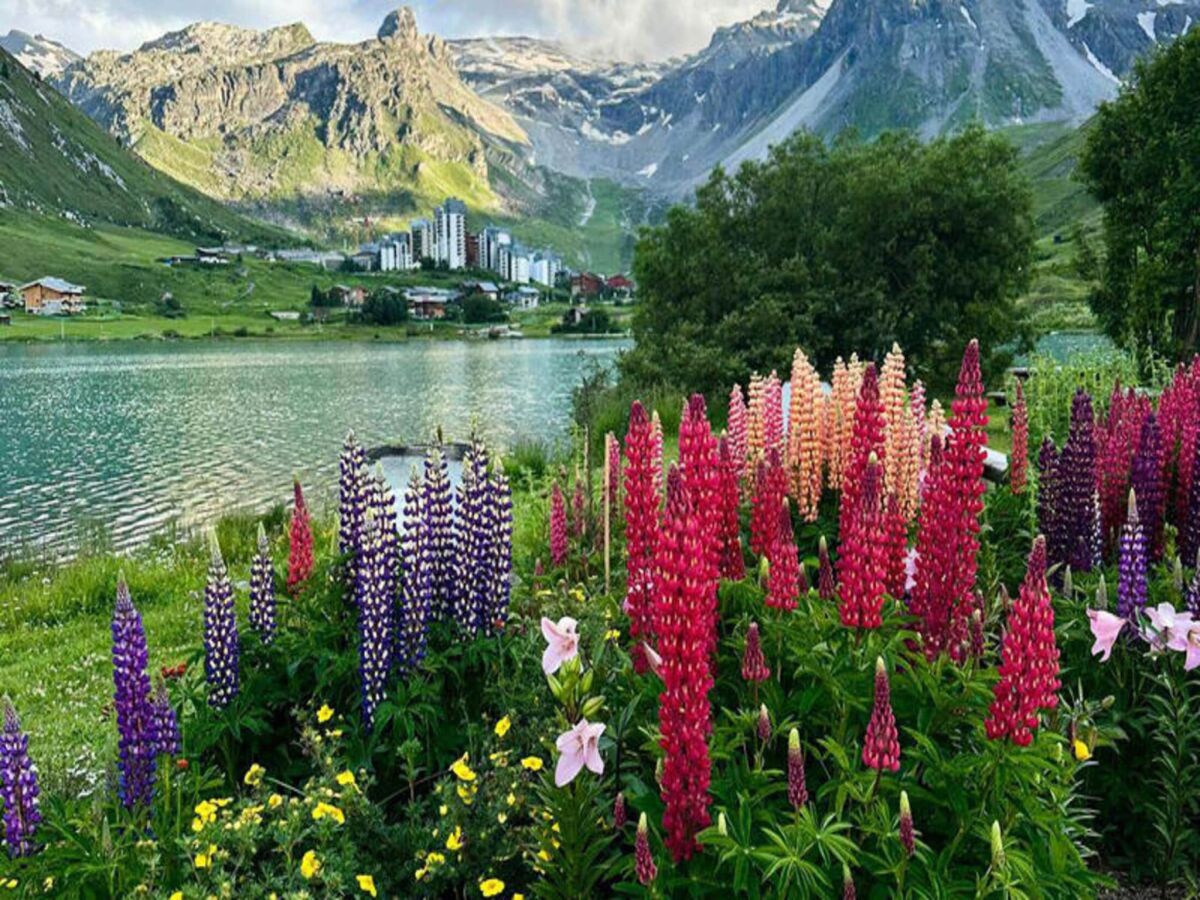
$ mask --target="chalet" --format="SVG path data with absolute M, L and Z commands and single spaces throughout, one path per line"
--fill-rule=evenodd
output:
M 15 306 L 19 304 L 19 298 L 16 285 L 8 282 L 0 281 L 0 308 L 4 308 L 7 304 Z
M 196 261 L 205 265 L 227 265 L 230 261 L 230 254 L 223 247 L 213 248 L 196 247 Z
M 608 278 L 605 283 L 606 289 L 615 296 L 626 298 L 630 297 L 634 293 L 635 285 L 628 277 L 622 274 L 617 274 Z
M 576 326 L 580 324 L 590 310 L 585 306 L 572 306 L 563 314 L 562 323 L 565 326 Z
M 405 290 L 405 295 L 408 305 L 410 315 L 414 320 L 427 321 L 440 320 L 446 317 L 448 304 L 458 300 L 460 295 L 454 291 L 432 287 L 417 287 Z
M 605 287 L 605 281 L 601 276 L 587 272 L 582 272 L 571 277 L 571 297 L 598 297 Z
M 356 269 L 369 272 L 378 270 L 380 260 L 378 246 L 372 247 L 367 247 L 349 257 Z
M 83 299 L 85 288 L 55 277 L 45 277 L 19 287 L 26 313 L 43 315 L 53 315 L 82 313 L 86 308 Z
M 538 308 L 540 301 L 541 293 L 538 289 L 528 285 L 523 285 L 506 293 L 505 300 L 519 310 L 527 311 Z
M 338 284 L 333 286 L 329 292 L 331 299 L 345 307 L 359 308 L 364 304 L 366 297 L 366 290 L 360 286 L 350 286 Z
M 486 281 L 465 281 L 460 285 L 464 295 L 469 296 L 481 295 L 491 300 L 495 301 L 499 299 L 500 291 L 499 287 L 494 282 Z

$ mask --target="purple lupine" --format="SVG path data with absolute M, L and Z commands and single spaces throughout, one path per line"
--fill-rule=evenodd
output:
M 494 513 L 488 468 L 488 454 L 482 444 L 474 441 L 464 457 L 462 482 L 459 488 L 456 524 L 457 545 L 463 574 L 462 583 L 456 596 L 453 616 L 466 635 L 473 636 L 484 627 L 490 610 L 495 564 L 493 549 Z
M 359 663 L 363 725 L 369 730 L 373 727 L 376 709 L 386 697 L 387 679 L 391 668 L 394 637 L 393 620 L 394 602 L 386 593 L 384 566 L 380 533 L 380 522 L 369 509 L 364 524 L 355 582 L 355 601 L 358 612 L 359 628 Z
M 1147 544 L 1145 532 L 1139 518 L 1137 496 L 1131 489 L 1128 505 L 1127 518 L 1121 534 L 1119 549 L 1119 570 L 1117 615 L 1123 619 L 1133 621 L 1145 608 L 1147 601 Z
M 1059 460 L 1060 510 L 1066 543 L 1066 561 L 1074 572 L 1089 572 L 1099 561 L 1099 537 L 1095 429 L 1091 397 L 1085 390 L 1078 389 L 1073 398 L 1069 433 Z
M 1039 475 L 1037 486 L 1037 512 L 1038 528 L 1046 538 L 1048 559 L 1051 564 L 1063 564 L 1066 557 L 1066 539 L 1061 525 L 1059 479 L 1060 455 L 1049 435 L 1044 438 L 1038 454 L 1037 463 Z
M 40 788 L 37 769 L 28 753 L 28 736 L 22 732 L 17 712 L 9 699 L 5 697 L 3 703 L 3 727 L 0 733 L 0 805 L 3 809 L 4 839 L 11 857 L 29 856 L 36 851 L 35 834 L 42 819 L 40 811 Z
M 1200 439 L 1196 443 L 1195 461 L 1192 468 L 1192 478 L 1189 490 L 1187 516 L 1179 535 L 1179 552 L 1184 562 L 1189 564 L 1195 562 L 1200 551 Z
M 142 620 L 132 601 L 128 588 L 122 576 L 118 581 L 115 607 L 111 628 L 115 710 L 119 737 L 119 794 L 124 805 L 130 809 L 150 805 L 154 789 L 156 747 L 151 702 L 151 683 L 147 672 L 148 650 Z
M 1187 589 L 1185 597 L 1187 611 L 1192 615 L 1194 619 L 1200 619 L 1200 553 L 1194 561 L 1195 565 L 1192 579 Z
M 210 533 L 211 558 L 205 592 L 204 623 L 205 670 L 209 693 L 208 704 L 217 709 L 225 708 L 237 694 L 239 687 L 239 664 L 240 650 L 233 591 L 215 532 Z
M 339 552 L 345 559 L 347 584 L 354 584 L 356 560 L 361 542 L 369 491 L 369 480 L 366 471 L 365 454 L 352 429 L 347 434 L 339 460 L 339 533 L 338 544 Z
M 414 466 L 406 492 L 403 515 L 404 528 L 400 554 L 402 567 L 403 585 L 397 626 L 397 664 L 402 672 L 409 672 L 418 667 L 425 657 L 429 617 L 433 594 L 433 559 L 430 551 L 431 533 L 427 527 L 428 519 L 423 513 L 424 485 L 420 475 Z
M 377 518 L 380 534 L 381 559 L 383 580 L 382 587 L 387 597 L 395 601 L 400 583 L 400 560 L 399 537 L 395 495 L 380 465 L 368 488 L 369 507 Z
M 431 617 L 440 619 L 451 615 L 458 583 L 458 563 L 455 544 L 453 497 L 445 454 L 440 444 L 434 444 L 429 448 L 425 460 L 424 495 L 422 502 L 422 511 L 429 540 L 428 551 L 431 563 L 432 596 Z
M 804 757 L 797 729 L 793 728 L 789 733 L 788 749 L 787 790 L 789 802 L 797 811 L 807 804 L 809 797 L 806 785 Z
M 1131 467 L 1131 486 L 1138 499 L 1139 518 L 1144 530 L 1151 559 L 1161 559 L 1163 551 L 1163 520 L 1165 493 L 1161 432 L 1153 413 L 1149 413 L 1142 424 L 1139 442 Z
M 258 528 L 257 553 L 252 562 L 249 589 L 249 621 L 264 645 L 270 645 L 274 639 L 276 627 L 276 603 L 274 569 L 269 546 L 264 527 L 260 523 Z
M 182 749 L 182 741 L 176 712 L 171 703 L 165 683 L 159 679 L 150 702 L 150 728 L 155 755 L 178 756 Z
M 492 510 L 492 581 L 488 611 L 485 624 L 489 633 L 502 628 L 507 621 L 511 592 L 513 515 L 511 488 L 501 463 L 497 461 L 495 471 L 491 477 L 489 487 Z

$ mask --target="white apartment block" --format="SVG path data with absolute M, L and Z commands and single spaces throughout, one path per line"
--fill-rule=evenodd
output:
M 442 206 L 437 208 L 434 221 L 436 250 L 434 257 L 439 264 L 444 263 L 449 270 L 458 270 L 466 267 L 466 206 L 462 201 L 452 198 L 446 200 Z

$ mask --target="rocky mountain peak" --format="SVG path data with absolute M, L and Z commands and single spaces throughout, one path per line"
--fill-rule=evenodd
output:
M 419 36 L 415 15 L 412 9 L 406 6 L 393 11 L 386 16 L 377 33 L 378 39 L 382 41 L 390 40 L 409 41 L 416 41 Z

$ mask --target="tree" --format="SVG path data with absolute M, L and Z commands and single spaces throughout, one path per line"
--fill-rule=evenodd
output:
M 404 324 L 408 319 L 408 309 L 407 302 L 404 296 L 397 291 L 381 290 L 371 294 L 366 300 L 361 311 L 361 318 L 365 323 L 386 326 Z
M 1194 30 L 1141 61 L 1116 100 L 1102 105 L 1090 129 L 1079 165 L 1084 181 L 1103 205 L 1105 257 L 1100 269 L 1100 284 L 1091 297 L 1092 308 L 1108 334 L 1121 345 L 1136 345 L 1176 359 L 1195 353 L 1200 335 L 1200 109 L 1195 92 L 1200 82 L 1200 31 Z
M 465 323 L 479 323 L 502 322 L 507 320 L 507 313 L 502 305 L 482 294 L 472 294 L 462 300 L 462 318 Z
M 898 341 L 925 380 L 952 384 L 963 345 L 978 336 L 993 370 L 1005 360 L 1001 348 L 1025 336 L 1014 298 L 1028 279 L 1033 239 L 1030 190 L 1017 169 L 1017 152 L 1008 142 L 975 126 L 957 136 L 922 144 L 913 136 L 891 132 L 868 144 L 847 136 L 828 146 L 815 136 L 799 133 L 773 149 L 766 161 L 745 163 L 733 177 L 718 169 L 698 192 L 695 206 L 673 206 L 664 224 L 641 233 L 634 266 L 640 301 L 633 319 L 637 346 L 622 358 L 622 372 L 635 381 L 664 382 L 689 389 L 721 392 L 753 371 L 788 370 L 795 346 L 801 346 L 823 368 L 852 351 L 871 358 Z

